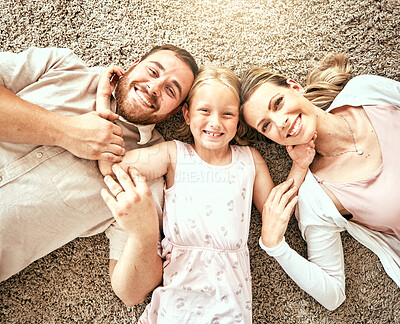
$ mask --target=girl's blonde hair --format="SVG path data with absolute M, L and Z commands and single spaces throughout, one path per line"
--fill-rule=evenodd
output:
M 201 86 L 209 84 L 216 81 L 224 85 L 233 92 L 239 102 L 240 98 L 239 93 L 240 83 L 239 79 L 233 71 L 229 68 L 210 65 L 200 67 L 199 73 L 195 79 L 192 85 L 187 98 L 186 102 L 189 110 L 194 96 L 197 91 Z M 183 137 L 184 141 L 193 142 L 193 136 L 188 125 L 184 122 L 178 130 L 179 135 Z
M 342 54 L 328 54 L 321 60 L 320 65 L 316 67 L 308 74 L 306 84 L 304 97 L 311 101 L 315 105 L 325 111 L 331 104 L 335 98 L 348 82 L 352 76 L 351 71 L 351 66 L 346 55 Z M 243 127 L 242 131 L 236 135 L 249 142 L 254 142 L 265 138 L 254 129 L 245 123 L 243 115 L 243 106 L 249 99 L 258 87 L 265 83 L 269 82 L 275 85 L 285 87 L 290 87 L 287 82 L 288 78 L 280 74 L 274 73 L 264 68 L 252 68 L 244 73 L 241 79 L 240 90 L 240 97 L 241 103 L 239 116 Z

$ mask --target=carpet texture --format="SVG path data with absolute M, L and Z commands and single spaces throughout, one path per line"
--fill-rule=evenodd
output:
M 70 48 L 91 66 L 106 66 L 113 62 L 126 67 L 155 44 L 170 43 L 186 48 L 193 54 L 199 65 L 210 63 L 229 66 L 239 74 L 251 66 L 265 66 L 303 82 L 308 70 L 328 52 L 345 52 L 351 57 L 355 75 L 365 73 L 376 74 L 400 80 L 400 0 L 259 0 L 156 0 L 152 1 L 132 0 L 1 0 L 0 5 L 1 24 L 0 33 L 1 51 L 21 51 L 31 46 L 45 47 L 50 46 Z M 107 272 L 108 243 L 105 235 L 101 234 L 90 238 L 77 239 L 33 264 L 0 285 L 0 323 L 135 323 L 148 301 L 135 307 L 126 308 L 112 292 Z M 259 212 L 253 211 L 249 243 L 253 284 L 253 323 L 400 323 L 400 290 L 386 274 L 377 257 L 345 233 L 342 235 L 344 244 L 347 300 L 336 311 L 330 312 L 305 293 L 287 276 L 274 259 L 268 257 L 257 245 L 261 225 Z M 266 159 L 275 183 L 283 182 L 290 168 L 290 162 L 283 148 L 276 145 L 261 143 L 256 146 Z M 292 218 L 286 235 L 288 243 L 305 256 L 306 246 L 300 235 L 296 221 Z M 175 129 L 183 117 L 179 114 L 157 127 L 167 140 L 176 138 Z

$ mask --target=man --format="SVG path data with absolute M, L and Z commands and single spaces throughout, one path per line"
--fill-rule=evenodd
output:
M 115 112 L 94 113 L 99 69 L 86 67 L 82 61 L 69 50 L 50 48 L 45 49 L 33 48 L 19 54 L 0 53 L 0 254 L 0 281 L 5 280 L 34 261 L 77 237 L 97 234 L 105 230 L 110 242 L 110 273 L 125 246 L 126 236 L 113 222 L 112 214 L 100 197 L 100 191 L 104 186 L 103 178 L 99 171 L 95 159 L 119 163 L 126 150 L 152 145 L 162 140 L 161 136 L 154 128 L 154 124 L 167 118 L 177 111 L 186 97 L 197 72 L 197 65 L 189 53 L 172 45 L 157 46 L 131 66 L 119 82 L 111 104 Z M 162 198 L 162 181 L 155 181 L 151 186 L 160 218 Z

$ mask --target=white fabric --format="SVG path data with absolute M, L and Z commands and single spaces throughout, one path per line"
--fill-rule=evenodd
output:
M 163 286 L 158 287 L 153 293 L 151 301 L 138 323 L 251 323 L 251 285 L 249 253 L 247 244 L 249 228 L 255 172 L 254 161 L 249 147 L 232 146 L 232 163 L 222 166 L 214 166 L 203 161 L 189 144 L 176 141 L 177 147 L 177 156 L 174 186 L 165 190 L 164 225 L 165 238 L 162 243 L 164 263 Z
M 377 254 L 388 275 L 400 286 L 400 242 L 396 237 L 371 230 L 345 219 L 338 211 L 329 197 L 320 186 L 310 171 L 309 171 L 299 191 L 299 202 L 295 212 L 303 238 L 307 241 L 308 260 L 299 255 L 284 242 L 271 249 L 263 247 L 269 255 L 273 256 L 296 283 L 325 307 L 332 310 L 338 307 L 345 299 L 345 283 L 343 249 L 341 241 L 340 232 L 345 230 L 362 244 Z M 344 105 L 358 106 L 373 104 L 392 104 L 400 109 L 400 83 L 383 77 L 368 75 L 364 75 L 353 78 L 334 101 L 328 111 Z

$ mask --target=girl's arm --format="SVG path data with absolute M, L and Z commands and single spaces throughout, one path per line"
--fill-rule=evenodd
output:
M 269 172 L 269 170 L 265 161 L 259 152 L 255 148 L 250 147 L 253 158 L 255 165 L 255 178 L 253 188 L 253 200 L 254 204 L 260 213 L 262 212 L 263 206 L 271 190 L 275 186 Z
M 261 237 L 263 244 L 269 247 L 273 247 L 279 244 L 283 239 L 289 221 L 295 205 L 297 201 L 297 197 L 293 198 L 304 179 L 308 169 L 309 163 L 310 165 L 315 155 L 314 144 L 316 135 L 309 141 L 311 142 L 302 145 L 287 147 L 288 152 L 290 156 L 294 161 L 286 182 L 285 189 L 281 189 L 269 199 L 271 190 L 274 186 L 267 167 L 263 159 L 262 161 L 264 166 L 261 168 L 261 161 L 253 152 L 253 156 L 256 163 L 256 176 L 254 188 L 254 196 L 253 200 L 257 208 L 262 214 L 262 232 Z M 283 213 L 282 209 L 277 209 L 277 204 L 284 201 L 284 204 L 289 206 L 290 213 Z M 257 152 L 260 157 L 262 156 Z
M 120 67 L 116 66 L 112 64 L 101 73 L 99 80 L 96 97 L 96 111 L 101 114 L 109 114 L 112 116 L 112 120 L 116 120 L 120 116 L 110 111 L 111 96 L 113 92 L 120 77 L 124 74 L 124 70 Z M 103 176 L 112 175 L 112 166 L 113 162 L 105 160 L 99 160 L 98 163 L 99 169 Z
M 176 144 L 172 141 L 168 141 L 149 147 L 132 150 L 126 153 L 120 165 L 126 172 L 131 167 L 135 168 L 144 176 L 149 180 L 155 179 L 165 175 L 170 171 L 174 169 L 174 163 L 176 160 Z

